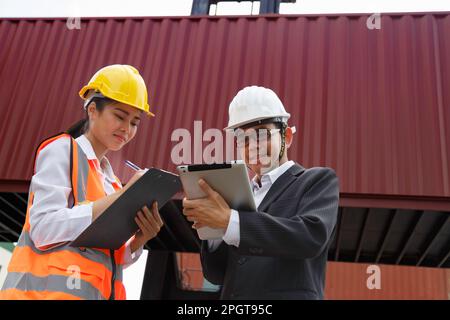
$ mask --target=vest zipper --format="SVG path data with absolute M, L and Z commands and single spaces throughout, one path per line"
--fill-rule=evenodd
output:
M 116 266 L 114 250 L 112 249 L 110 249 L 110 253 L 112 265 L 112 269 L 111 286 L 111 294 L 109 298 L 109 300 L 115 300 L 115 288 L 116 270 Z

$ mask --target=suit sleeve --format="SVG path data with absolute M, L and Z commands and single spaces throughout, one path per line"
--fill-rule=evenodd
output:
M 207 241 L 202 241 L 201 252 L 201 261 L 204 277 L 210 282 L 216 285 L 222 285 L 224 281 L 225 273 L 227 264 L 228 254 L 228 245 L 222 241 L 218 248 L 213 251 L 209 250 Z
M 339 197 L 338 179 L 334 171 L 329 168 L 318 168 L 312 173 L 304 178 L 304 183 L 308 186 L 304 193 L 290 203 L 280 206 L 279 210 L 286 210 L 288 214 L 285 213 L 275 216 L 262 212 L 239 212 L 240 226 L 240 244 L 238 250 L 239 254 L 244 255 L 274 256 L 278 257 L 307 259 L 316 257 L 326 248 L 337 220 L 337 216 Z M 274 202 L 274 209 L 277 208 Z

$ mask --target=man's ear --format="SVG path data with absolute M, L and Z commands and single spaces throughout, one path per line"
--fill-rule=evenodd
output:
M 285 140 L 286 148 L 289 148 L 291 145 L 293 141 L 293 135 L 295 131 L 293 131 L 292 127 L 287 127 L 286 129 L 285 136 Z

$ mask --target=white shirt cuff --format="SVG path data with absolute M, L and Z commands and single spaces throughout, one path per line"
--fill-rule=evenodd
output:
M 133 238 L 127 242 L 124 255 L 124 268 L 126 268 L 138 260 L 141 255 L 143 251 L 143 246 L 139 247 L 136 251 L 132 253 L 131 250 L 131 245 L 130 245 Z
M 223 239 L 228 245 L 232 245 L 238 247 L 239 247 L 240 239 L 240 231 L 239 218 L 239 214 L 236 210 L 232 209 L 231 208 L 231 213 L 229 223 L 224 236 L 223 235 Z
M 210 240 L 206 240 L 208 241 L 208 248 L 209 252 L 213 252 L 214 251 L 219 247 L 223 240 L 221 239 L 214 239 Z

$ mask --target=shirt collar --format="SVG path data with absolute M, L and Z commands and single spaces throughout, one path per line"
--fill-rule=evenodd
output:
M 81 136 L 75 139 L 76 141 L 83 151 L 88 159 L 89 160 L 95 160 L 100 164 L 101 168 L 107 179 L 111 182 L 115 182 L 116 180 L 111 166 L 109 161 L 105 155 L 100 162 L 97 157 L 93 149 L 92 145 L 88 139 L 85 135 L 81 135 Z
M 261 185 L 268 183 L 271 185 L 283 174 L 290 168 L 295 164 L 295 162 L 291 160 L 290 160 L 273 169 L 267 173 L 261 176 Z M 254 187 L 254 188 L 258 189 L 260 188 L 256 180 L 256 176 L 252 179 L 252 183 Z
M 87 137 L 85 135 L 81 135 L 81 136 L 75 139 L 78 144 L 89 160 L 98 160 L 91 144 Z

